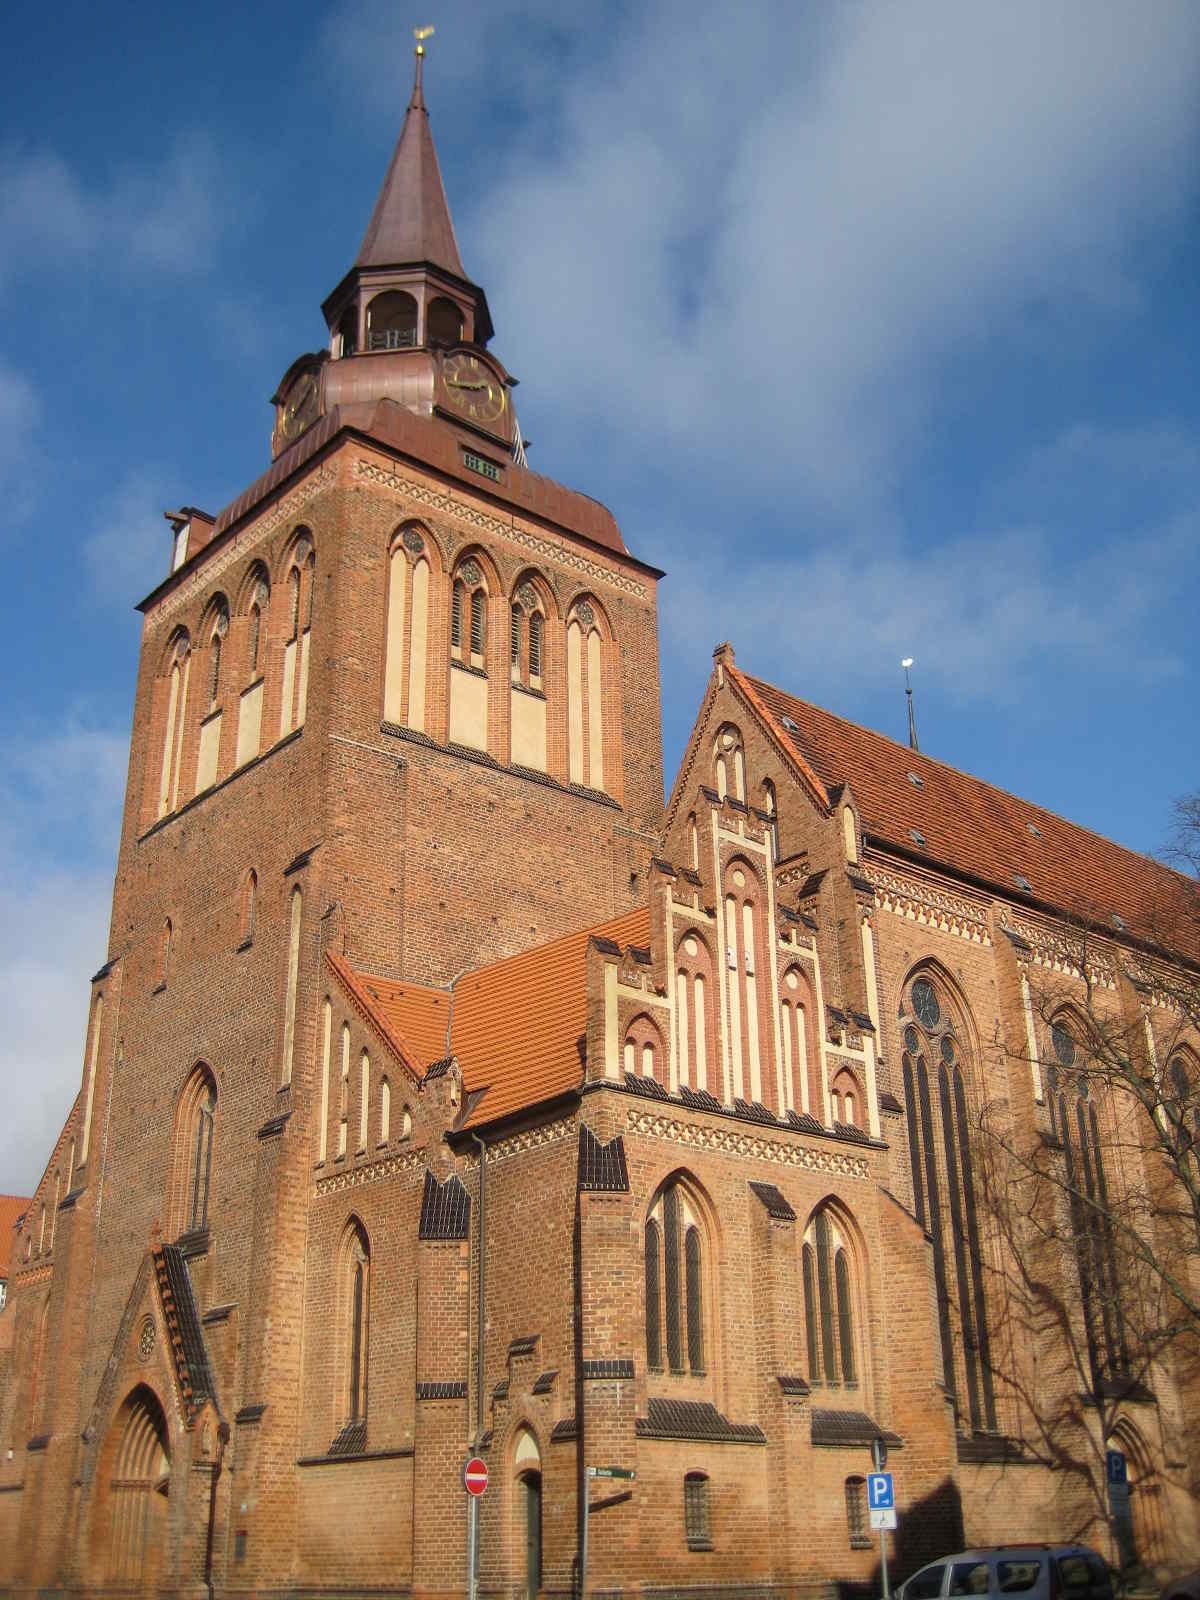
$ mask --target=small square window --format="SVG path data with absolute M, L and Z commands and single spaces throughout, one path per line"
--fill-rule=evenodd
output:
M 709 1480 L 703 1473 L 689 1473 L 684 1479 L 685 1503 L 685 1527 L 688 1550 L 703 1551 L 712 1550 L 709 1496 Z

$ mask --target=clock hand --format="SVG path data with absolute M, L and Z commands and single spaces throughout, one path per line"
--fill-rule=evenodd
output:
M 451 375 L 446 378 L 447 385 L 466 390 L 480 390 L 491 387 L 487 380 L 460 379 Z

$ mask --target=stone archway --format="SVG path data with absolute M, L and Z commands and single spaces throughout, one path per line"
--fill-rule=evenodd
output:
M 170 1465 L 168 1429 L 162 1407 L 154 1393 L 144 1385 L 132 1391 L 114 1417 L 101 1468 L 94 1545 L 95 1564 L 111 1585 L 135 1585 L 146 1592 L 158 1588 L 165 1568 Z

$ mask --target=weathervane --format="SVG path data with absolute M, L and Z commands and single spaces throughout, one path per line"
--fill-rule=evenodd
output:
M 435 29 L 431 24 L 412 29 L 415 41 L 415 55 L 416 59 L 414 75 L 413 104 L 423 107 L 422 86 L 422 69 L 425 52 L 424 41 L 434 34 Z

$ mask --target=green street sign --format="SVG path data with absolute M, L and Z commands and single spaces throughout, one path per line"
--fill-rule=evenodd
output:
M 587 1471 L 589 1477 L 610 1479 L 633 1480 L 636 1475 L 633 1470 L 612 1466 L 588 1466 Z

